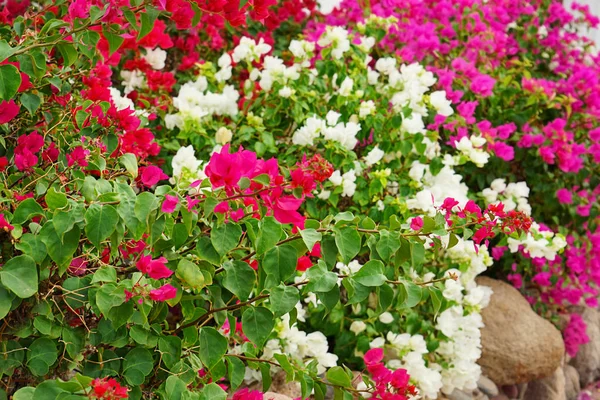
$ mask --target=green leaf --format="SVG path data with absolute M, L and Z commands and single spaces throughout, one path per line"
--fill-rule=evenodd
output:
M 96 271 L 93 276 L 91 283 L 102 282 L 116 282 L 117 278 L 117 274 L 115 268 L 111 266 L 103 266 Z
M 211 369 L 223 358 L 227 351 L 228 345 L 227 339 L 212 327 L 204 327 L 200 329 L 199 340 L 199 357 L 203 364 L 209 369 Z
M 57 48 L 61 55 L 63 59 L 63 66 L 68 67 L 75 63 L 78 59 L 78 55 L 77 51 L 72 43 L 67 42 L 63 42 L 56 45 Z
M 0 280 L 4 286 L 21 298 L 27 298 L 32 296 L 37 293 L 38 285 L 38 274 L 35 262 L 29 255 L 21 255 L 10 259 L 2 268 L 0 271 Z
M 220 386 L 215 383 L 211 383 L 206 385 L 202 391 L 200 395 L 200 400 L 226 400 L 227 394 Z
M 45 201 L 49 208 L 53 210 L 58 209 L 64 208 L 68 205 L 68 201 L 66 195 L 61 192 L 57 192 L 54 187 L 50 187 L 47 191 L 45 197 Z
M 106 28 L 108 27 L 104 27 L 103 32 L 104 35 L 108 42 L 109 46 L 109 56 L 115 53 L 120 47 L 123 43 L 124 42 L 124 38 L 117 34 L 112 33 Z
M 28 387 L 25 387 L 21 388 L 15 392 L 12 399 L 15 400 L 33 400 L 34 393 L 36 389 L 33 387 L 26 386 Z
M 178 264 L 176 273 L 179 278 L 188 286 L 194 289 L 199 290 L 205 286 L 205 281 L 204 276 L 197 265 L 190 261 L 186 259 L 181 259 Z
M 56 345 L 54 341 L 46 338 L 37 338 L 29 347 L 29 351 L 27 354 L 27 365 L 33 375 L 40 376 L 46 375 L 49 371 L 50 366 L 52 366 L 57 359 L 58 353 Z
M 270 292 L 270 307 L 275 317 L 279 317 L 291 311 L 300 300 L 298 288 L 281 284 L 280 285 L 272 288 Z
M 231 388 L 235 390 L 236 388 L 240 386 L 243 381 L 245 374 L 245 366 L 243 362 L 239 359 L 235 357 L 227 357 L 228 371 L 228 376 Z
M 235 261 L 223 263 L 223 267 L 226 273 L 223 279 L 223 286 L 235 295 L 242 301 L 247 301 L 256 281 L 256 276 L 255 272 L 247 263 L 237 260 L 233 260 Z
M 20 97 L 20 101 L 23 106 L 28 110 L 31 115 L 34 115 L 37 110 L 41 104 L 42 102 L 41 98 L 37 95 L 32 93 L 23 93 Z
M 101 248 L 101 242 L 110 236 L 114 231 L 119 220 L 119 216 L 117 211 L 112 205 L 106 205 L 92 204 L 85 213 L 85 231 L 88 239 L 99 249 Z
M 16 210 L 13 216 L 12 223 L 17 224 L 22 224 L 31 218 L 40 215 L 44 215 L 42 207 L 32 198 L 28 198 L 20 203 Z
M 242 233 L 241 227 L 237 224 L 232 223 L 229 223 L 218 226 L 211 231 L 211 242 L 216 251 L 222 256 L 226 254 L 230 251 L 236 247 L 240 240 Z
M 152 370 L 154 365 L 152 355 L 147 349 L 136 347 L 126 354 L 123 366 L 123 374 L 130 385 L 136 386 L 141 385 L 144 381 L 146 376 L 148 376 Z
M 123 154 L 119 159 L 119 162 L 124 166 L 127 171 L 133 178 L 137 178 L 138 174 L 138 165 L 137 160 L 135 155 L 131 153 L 125 153 L 127 154 Z
M 400 247 L 400 238 L 398 232 L 390 232 L 386 230 L 381 230 L 379 234 L 380 235 L 379 240 L 376 245 L 376 249 L 381 258 L 386 261 L 390 259 L 396 252 Z
M 422 294 L 422 288 L 419 286 L 411 282 L 403 282 L 403 287 L 405 288 L 407 296 L 405 301 L 402 307 L 410 308 L 414 307 L 421 302 Z
M 341 366 L 336 366 L 329 369 L 326 374 L 327 381 L 334 385 L 351 388 L 352 386 L 352 379 L 348 374 Z
M 31 256 L 37 263 L 41 263 L 45 258 L 47 254 L 47 250 L 45 245 L 42 241 L 39 235 L 34 235 L 30 233 L 26 233 L 21 237 L 19 242 L 15 244 L 15 248 L 21 251 L 25 254 Z
M 72 257 L 79 245 L 80 231 L 77 225 L 76 225 L 69 231 L 65 233 L 61 232 L 64 235 L 62 241 L 53 223 L 45 223 L 40 232 L 40 238 L 46 246 L 49 255 L 60 267 L 70 263 Z
M 285 281 L 295 273 L 298 258 L 296 249 L 289 244 L 285 244 L 280 246 L 273 248 L 266 253 L 263 258 L 261 267 L 267 275 L 265 287 L 268 288 L 279 285 L 281 281 Z
M 359 234 L 356 228 L 350 227 L 344 227 L 340 229 L 334 228 L 335 236 L 335 242 L 339 252 L 342 257 L 342 261 L 346 264 L 350 263 L 359 252 L 361 247 L 361 239 Z
M 0 320 L 2 319 L 9 313 L 12 306 L 13 299 L 15 298 L 15 295 L 4 288 L 4 287 L 0 286 Z
M 315 292 L 330 292 L 337 283 L 338 275 L 328 270 L 325 264 L 322 260 L 319 260 L 317 264 L 309 269 L 306 273 L 309 282 L 307 286 L 308 291 Z
M 146 225 L 148 224 L 148 218 L 151 212 L 159 206 L 159 202 L 155 195 L 149 192 L 144 192 L 139 194 L 136 198 L 134 209 L 134 212 L 137 219 L 142 222 Z
M 357 273 L 353 275 L 353 279 L 357 282 L 364 286 L 371 287 L 375 287 L 383 285 L 387 279 L 383 272 L 384 272 L 384 265 L 381 261 L 377 260 L 371 260 L 364 264 Z
M 8 100 L 12 99 L 15 95 L 21 83 L 21 76 L 18 69 L 15 66 L 8 64 L 4 65 L 0 65 L 0 99 Z
M 0 62 L 4 61 L 5 60 L 13 54 L 17 49 L 10 46 L 6 40 L 0 40 Z
M 283 229 L 281 224 L 275 220 L 275 218 L 269 216 L 264 218 L 260 221 L 256 247 L 256 254 L 261 255 L 270 249 L 274 248 L 282 235 Z
M 242 315 L 242 328 L 243 332 L 253 343 L 259 347 L 262 347 L 267 338 L 273 330 L 275 322 L 273 315 L 266 307 L 248 307 Z
M 170 400 L 183 400 L 183 394 L 189 392 L 186 383 L 175 375 L 171 375 L 166 379 L 165 386 L 166 398 Z
M 139 41 L 148 34 L 152 31 L 155 22 L 159 14 L 158 10 L 152 7 L 147 7 L 145 13 L 140 14 L 141 23 L 140 28 L 137 39 Z
M 299 232 L 308 250 L 311 251 L 316 243 L 322 240 L 322 234 L 314 229 L 304 229 Z
M 182 343 L 180 338 L 176 336 L 164 336 L 159 338 L 158 345 L 160 351 L 162 355 L 162 360 L 167 368 L 172 368 L 180 359 L 182 348 Z

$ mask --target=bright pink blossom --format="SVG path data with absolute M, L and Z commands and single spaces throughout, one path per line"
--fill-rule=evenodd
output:
M 420 217 L 414 217 L 413 219 L 412 217 L 410 224 L 410 228 L 415 231 L 420 231 L 423 226 L 424 223 L 422 218 Z
M 152 300 L 156 301 L 160 301 L 160 302 L 169 300 L 175 298 L 177 294 L 177 289 L 170 284 L 166 284 L 157 289 L 151 290 L 149 295 Z
M 151 165 L 152 166 L 144 167 L 140 168 L 141 172 L 141 181 L 145 186 L 150 187 L 156 185 L 160 180 L 164 180 L 169 178 L 159 167 Z
M 141 272 L 148 274 L 151 278 L 156 279 L 169 278 L 174 272 L 166 266 L 167 260 L 163 257 L 158 258 L 160 259 L 153 260 L 150 254 L 143 256 L 137 261 L 136 266 Z
M 10 122 L 14 118 L 19 114 L 20 106 L 16 104 L 14 100 L 10 100 L 8 101 L 4 101 L 0 102 L 0 125 Z
M 179 197 L 167 194 L 166 195 L 162 205 L 161 210 L 164 213 L 172 213 L 174 212 L 176 207 L 179 203 Z

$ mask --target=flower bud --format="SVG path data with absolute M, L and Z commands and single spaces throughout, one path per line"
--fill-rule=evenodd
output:
M 216 133 L 215 138 L 217 143 L 221 145 L 224 145 L 230 142 L 232 138 L 232 131 L 225 127 L 220 127 Z

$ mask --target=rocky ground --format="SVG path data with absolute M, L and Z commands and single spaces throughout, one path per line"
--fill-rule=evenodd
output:
M 587 325 L 587 331 L 590 341 L 581 347 L 576 357 L 570 359 L 565 353 L 564 345 L 560 331 L 552 324 L 535 313 L 522 295 L 509 284 L 486 277 L 479 277 L 478 283 L 492 288 L 494 292 L 490 304 L 482 313 L 485 325 L 482 331 L 482 356 L 479 362 L 482 368 L 483 374 L 478 383 L 478 388 L 472 392 L 456 391 L 438 400 L 600 400 L 600 311 L 588 308 L 579 311 Z M 285 375 L 275 376 L 271 390 L 265 395 L 265 400 L 288 400 L 301 397 L 298 383 L 285 383 Z

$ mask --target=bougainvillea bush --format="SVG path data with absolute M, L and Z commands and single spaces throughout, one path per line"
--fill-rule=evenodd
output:
M 21 399 L 262 399 L 276 374 L 299 384 L 302 398 L 335 398 L 436 399 L 440 392 L 475 388 L 479 375 L 481 312 L 492 292 L 474 281 L 484 271 L 507 279 L 522 290 L 543 315 L 557 321 L 573 305 L 595 306 L 598 293 L 598 185 L 600 89 L 597 58 L 576 31 L 578 24 L 598 22 L 581 7 L 571 16 L 558 2 L 470 1 L 282 1 L 92 0 L 28 2 L 8 0 L 0 13 L 0 310 L 0 395 Z M 586 340 L 584 322 L 574 313 L 563 331 L 570 355 Z

